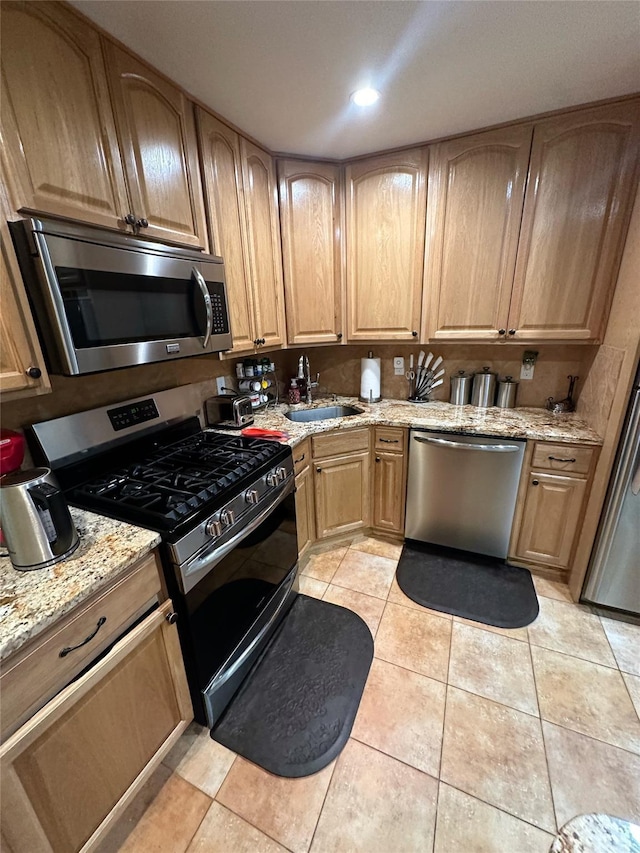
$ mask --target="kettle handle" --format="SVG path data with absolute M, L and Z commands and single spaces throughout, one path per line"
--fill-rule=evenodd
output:
M 56 532 L 56 538 L 50 542 L 51 551 L 56 556 L 63 554 L 72 546 L 74 534 L 74 527 L 66 501 L 60 489 L 45 483 L 41 483 L 28 489 L 29 493 L 35 504 L 50 513 L 52 523 Z

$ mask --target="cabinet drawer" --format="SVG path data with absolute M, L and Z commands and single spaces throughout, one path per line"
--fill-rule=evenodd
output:
M 337 455 L 341 455 L 361 450 L 368 450 L 369 446 L 369 428 L 361 428 L 347 431 L 338 431 L 324 435 L 314 436 L 312 439 L 313 451 L 313 458 L 316 459 Z
M 374 444 L 375 450 L 390 452 L 404 452 L 406 444 L 406 430 L 399 427 L 376 426 L 374 429 Z
M 533 453 L 531 463 L 532 468 L 587 474 L 590 469 L 594 456 L 595 448 L 591 447 L 576 445 L 536 442 Z
M 294 474 L 297 475 L 305 469 L 309 464 L 311 460 L 311 447 L 309 439 L 306 439 L 293 449 Z
M 160 578 L 156 554 L 152 553 L 144 558 L 134 570 L 79 613 L 66 619 L 60 628 L 46 635 L 41 642 L 37 642 L 12 664 L 11 658 L 5 663 L 0 681 L 3 738 L 14 731 L 40 707 L 68 683 L 147 609 L 158 597 L 160 590 Z M 60 652 L 67 649 L 73 649 L 61 657 Z

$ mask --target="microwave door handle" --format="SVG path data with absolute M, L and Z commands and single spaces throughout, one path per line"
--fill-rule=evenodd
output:
M 204 350 L 207 348 L 211 337 L 213 326 L 213 312 L 211 298 L 205 281 L 199 270 L 193 266 L 192 273 L 201 292 L 205 307 L 206 315 L 206 329 L 202 344 Z

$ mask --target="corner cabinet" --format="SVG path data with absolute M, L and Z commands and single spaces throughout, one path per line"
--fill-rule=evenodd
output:
M 372 526 L 375 530 L 392 535 L 402 535 L 404 531 L 407 476 L 407 430 L 403 428 L 389 427 L 374 427 L 373 503 L 373 511 Z
M 2 95 L 1 116 L 3 161 L 9 183 L 12 209 L 33 211 L 79 220 L 113 228 L 126 227 L 123 219 L 129 207 L 99 35 L 93 28 L 60 4 L 52 2 L 16 2 L 2 2 L 1 56 L 2 74 Z
M 349 342 L 378 340 L 411 341 L 419 336 L 422 292 L 426 205 L 426 187 L 428 152 L 426 148 L 419 148 L 360 160 L 346 167 L 346 247 L 348 338 Z
M 342 169 L 336 165 L 287 159 L 278 161 L 280 213 L 288 337 L 289 344 L 296 345 L 340 342 L 343 337 L 343 287 L 341 243 Z
M 526 179 L 532 138 L 532 125 L 525 125 L 477 134 L 441 143 L 431 149 L 430 157 L 425 264 L 425 305 L 423 338 L 447 340 L 498 340 L 506 335 Z
M 535 126 L 508 327 L 516 339 L 557 340 L 600 340 L 605 327 L 634 194 L 640 136 L 640 102 L 634 101 L 576 112 L 544 121 Z
M 134 227 L 144 235 L 199 248 L 207 248 L 205 218 L 198 158 L 193 106 L 183 93 L 130 54 L 105 41 L 105 48 L 112 99 L 123 158 L 133 217 L 136 221 Z
M 316 537 L 320 539 L 368 527 L 370 523 L 370 476 L 369 427 L 338 432 L 312 437 L 313 469 L 316 518 Z

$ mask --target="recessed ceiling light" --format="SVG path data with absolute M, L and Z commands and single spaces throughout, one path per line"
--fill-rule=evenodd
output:
M 380 98 L 380 93 L 378 90 L 371 88 L 363 88 L 358 90 L 357 90 L 351 94 L 351 99 L 357 106 L 369 106 L 375 103 Z

